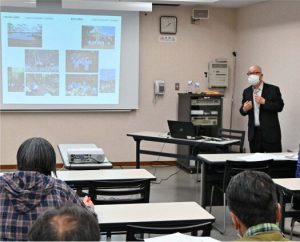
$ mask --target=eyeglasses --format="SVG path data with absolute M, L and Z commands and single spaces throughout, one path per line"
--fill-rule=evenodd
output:
M 249 72 L 245 74 L 249 76 L 250 75 L 257 75 L 262 73 L 259 71 L 255 71 L 257 72 Z

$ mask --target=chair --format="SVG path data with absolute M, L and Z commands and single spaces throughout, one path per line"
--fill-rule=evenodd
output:
M 291 240 L 292 240 L 294 228 L 296 222 L 300 223 L 300 218 L 299 214 L 300 210 L 300 199 L 298 193 L 297 195 L 295 194 L 293 195 L 292 193 L 292 201 L 291 201 L 293 212 L 297 213 L 296 214 L 292 216 L 291 222 L 290 239 Z M 287 200 L 289 196 L 286 193 L 287 198 L 286 198 Z
M 118 204 L 141 203 L 149 203 L 150 186 L 150 182 L 147 180 L 117 180 L 115 181 L 99 181 L 91 182 L 89 192 L 91 199 L 95 205 L 112 204 Z
M 115 204 L 121 204 L 144 203 L 149 203 L 150 193 L 150 182 L 147 180 L 115 180 L 113 181 L 94 181 L 90 183 L 89 194 L 93 203 L 96 205 Z M 113 232 L 115 234 L 121 234 L 126 232 L 124 231 Z M 112 233 L 107 231 L 107 237 L 110 238 Z
M 248 162 L 244 161 L 235 161 L 227 160 L 225 166 L 224 174 L 223 178 L 223 182 L 221 186 L 212 186 L 211 193 L 210 204 L 210 208 L 209 212 L 211 213 L 212 209 L 213 198 L 215 189 L 217 189 L 223 193 L 223 207 L 224 211 L 223 213 L 224 217 L 223 230 L 217 227 L 215 227 L 220 233 L 224 234 L 226 230 L 226 190 L 229 183 L 232 177 L 241 172 L 247 170 L 253 170 L 265 172 L 269 174 L 270 176 L 273 162 L 273 159 L 269 159 L 271 160 L 255 161 Z
M 203 223 L 189 226 L 171 227 L 154 227 L 131 225 L 127 225 L 127 230 L 126 241 L 144 241 L 142 236 L 146 233 L 151 234 L 170 234 L 178 232 L 183 233 L 191 233 L 192 236 L 198 236 L 198 231 L 202 231 L 201 237 L 202 236 L 210 236 L 211 228 L 212 228 L 212 224 L 213 223 L 209 222 L 207 223 Z M 137 238 L 136 236 L 137 234 L 141 235 L 141 238 Z
M 290 239 L 291 241 L 293 237 L 294 225 L 295 227 L 295 222 L 300 222 L 300 218 L 293 217 L 291 221 L 291 226 L 290 235 Z
M 237 144 L 231 145 L 228 151 L 226 152 L 233 153 L 243 153 L 244 151 L 244 145 L 245 135 L 245 131 L 228 129 L 219 129 L 218 132 L 218 137 L 223 138 L 237 139 L 241 141 Z

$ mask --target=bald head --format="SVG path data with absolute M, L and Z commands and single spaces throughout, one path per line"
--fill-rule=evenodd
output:
M 100 241 L 100 231 L 97 219 L 93 214 L 86 209 L 82 207 L 75 205 L 69 205 L 71 204 L 65 206 L 58 209 L 51 209 L 47 211 L 38 218 L 31 228 L 29 232 L 29 240 L 32 241 Z
M 262 68 L 258 65 L 252 65 L 254 66 L 250 66 L 247 73 L 248 77 L 248 81 L 250 79 L 249 83 L 255 87 L 256 88 L 258 88 L 261 84 L 263 81 L 263 77 Z M 257 77 L 257 75 L 259 79 L 259 83 L 255 82 L 255 84 L 253 84 L 253 75 L 254 77 L 254 81 Z
M 253 73 L 251 74 L 258 73 L 256 72 L 262 73 L 262 68 L 258 65 L 253 65 L 249 67 L 248 72 L 249 73 Z
M 75 231 L 79 226 L 79 221 L 75 218 L 77 217 L 72 216 L 69 214 L 58 214 L 49 219 L 49 223 L 52 228 L 57 235 L 58 238 L 62 238 L 62 240 L 65 236 L 65 234 Z

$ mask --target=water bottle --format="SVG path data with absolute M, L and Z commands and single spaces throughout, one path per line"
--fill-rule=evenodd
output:
M 197 80 L 194 84 L 194 91 L 196 94 L 200 94 L 200 82 L 198 81 Z
M 193 82 L 194 81 L 191 80 L 187 81 L 187 93 L 193 93 Z

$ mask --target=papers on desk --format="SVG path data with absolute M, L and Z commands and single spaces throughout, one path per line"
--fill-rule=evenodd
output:
M 294 153 L 293 153 L 286 155 L 277 154 L 263 153 L 256 153 L 249 155 L 245 156 L 241 156 L 237 158 L 244 161 L 249 161 L 249 162 L 253 161 L 270 160 L 268 159 L 281 160 L 296 160 L 298 159 L 298 155 Z
M 221 138 L 217 137 L 203 136 L 202 136 L 205 142 L 206 141 L 220 141 L 218 142 L 222 141 L 226 141 L 231 140 L 231 139 L 220 137 Z
M 147 242 L 171 242 L 169 241 L 176 242 L 220 242 L 210 237 L 201 237 L 191 236 L 180 233 L 175 233 L 173 234 L 163 236 L 159 236 L 154 238 L 145 238 L 144 241 Z
M 298 154 L 296 153 L 292 153 L 284 156 L 287 158 L 293 160 L 298 160 Z

